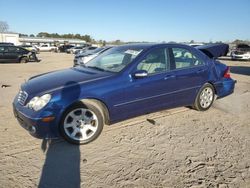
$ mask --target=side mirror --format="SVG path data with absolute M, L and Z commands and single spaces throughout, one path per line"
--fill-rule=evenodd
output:
M 140 71 L 136 71 L 133 75 L 134 78 L 143 78 L 148 76 L 148 72 L 145 70 L 138 70 Z

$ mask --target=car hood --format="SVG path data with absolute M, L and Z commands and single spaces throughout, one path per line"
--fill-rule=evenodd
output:
M 212 58 L 217 58 L 221 56 L 226 56 L 229 50 L 229 46 L 230 45 L 226 44 L 220 43 L 222 44 L 212 44 L 199 46 L 195 47 L 204 53 L 209 57 Z
M 37 95 L 47 92 L 52 92 L 56 90 L 61 89 L 65 87 L 70 87 L 71 83 L 74 84 L 76 83 L 79 84 L 87 83 L 93 81 L 105 78 L 113 75 L 113 73 L 100 71 L 82 67 L 74 67 L 76 68 L 71 68 L 58 71 L 49 72 L 49 73 L 42 74 L 32 77 L 26 82 L 22 85 L 22 90 L 26 91 L 28 94 L 32 94 Z

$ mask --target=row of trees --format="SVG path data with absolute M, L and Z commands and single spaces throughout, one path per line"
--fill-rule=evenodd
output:
M 93 39 L 90 35 L 72 34 L 63 34 L 53 33 L 41 32 L 36 35 L 33 34 L 29 35 L 25 34 L 20 34 L 21 37 L 40 37 L 57 38 L 67 38 L 78 39 L 85 40 L 87 42 L 92 43 L 96 43 L 101 44 L 105 46 L 108 42 L 108 44 L 112 44 L 117 45 L 124 44 L 124 42 L 120 40 L 116 40 L 107 42 L 104 40 L 97 40 Z
M 0 21 L 0 32 L 5 32 L 9 31 L 9 27 L 8 23 L 4 21 Z
M 89 35 L 73 34 L 65 34 L 51 33 L 45 32 L 41 32 L 37 34 L 36 37 L 41 37 L 56 38 L 70 38 L 85 40 L 87 42 L 92 42 L 95 40 Z M 25 37 L 29 36 L 31 37 L 35 37 L 35 35 L 33 34 L 29 35 L 25 34 L 20 34 L 21 37 Z

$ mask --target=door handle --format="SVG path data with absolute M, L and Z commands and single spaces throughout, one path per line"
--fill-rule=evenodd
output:
M 165 76 L 164 79 L 165 80 L 172 79 L 176 77 L 175 75 L 167 75 L 169 76 Z

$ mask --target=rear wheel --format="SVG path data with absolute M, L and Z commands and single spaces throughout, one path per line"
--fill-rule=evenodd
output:
M 86 102 L 87 103 L 79 103 L 71 107 L 65 112 L 60 124 L 60 130 L 63 137 L 69 142 L 75 144 L 85 144 L 90 142 L 96 139 L 100 134 L 103 128 L 104 120 L 103 113 L 101 112 L 99 107 L 94 104 Z
M 200 90 L 197 95 L 196 98 L 194 106 L 195 109 L 199 111 L 203 111 L 208 110 L 211 106 L 214 100 L 215 95 L 215 91 L 214 88 L 211 84 L 207 83 L 200 89 Z

